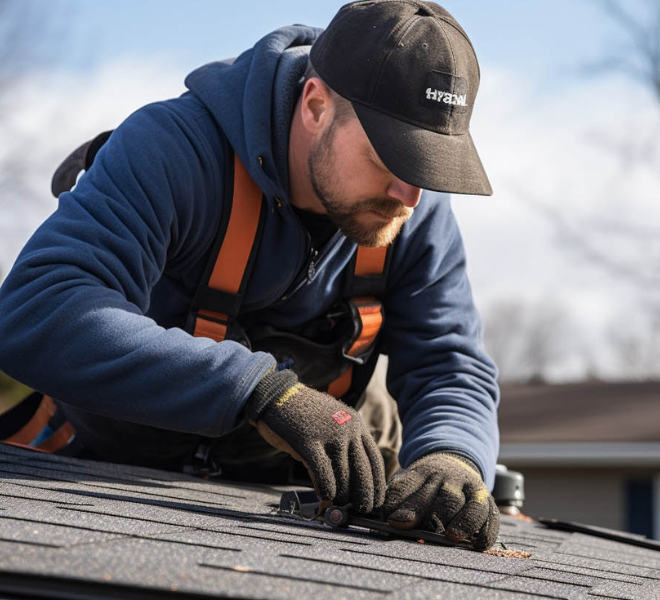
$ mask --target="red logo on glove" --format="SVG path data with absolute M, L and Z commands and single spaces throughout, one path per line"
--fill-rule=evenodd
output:
M 351 415 L 342 410 L 340 410 L 331 417 L 336 420 L 336 422 L 340 425 L 342 425 L 352 419 Z

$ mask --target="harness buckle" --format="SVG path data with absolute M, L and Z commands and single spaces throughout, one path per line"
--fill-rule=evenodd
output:
M 347 302 L 355 327 L 355 334 L 342 346 L 342 355 L 346 360 L 359 365 L 364 365 L 370 358 L 376 346 L 375 342 L 384 320 L 384 312 L 382 303 L 376 297 L 354 297 Z
M 182 467 L 182 472 L 191 475 L 205 478 L 216 477 L 222 475 L 222 470 L 220 466 L 216 461 L 211 452 L 211 446 L 207 443 L 200 443 L 197 448 L 193 457 L 192 463 Z

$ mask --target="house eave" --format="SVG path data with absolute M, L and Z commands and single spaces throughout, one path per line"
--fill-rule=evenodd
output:
M 596 467 L 603 468 L 610 467 L 614 468 L 623 467 L 660 467 L 660 442 L 514 442 L 502 443 L 498 461 L 510 468 L 521 467 Z

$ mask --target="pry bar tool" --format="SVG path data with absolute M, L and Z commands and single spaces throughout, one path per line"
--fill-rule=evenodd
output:
M 448 540 L 445 535 L 417 529 L 404 530 L 391 527 L 388 523 L 378 519 L 358 516 L 354 515 L 349 512 L 350 505 L 340 507 L 331 505 L 327 502 L 321 502 L 314 491 L 293 491 L 284 493 L 281 498 L 278 514 L 285 516 L 310 521 L 321 521 L 333 529 L 351 527 L 363 528 L 380 535 L 384 534 L 390 537 L 410 539 L 437 544 L 445 546 L 473 549 L 472 545 L 468 540 L 456 542 Z
M 464 541 L 454 542 L 447 539 L 445 535 L 423 530 L 413 529 L 408 530 L 393 528 L 386 522 L 380 520 L 352 515 L 346 507 L 331 506 L 323 512 L 323 520 L 325 524 L 333 528 L 338 528 L 352 526 L 364 528 L 380 533 L 384 533 L 390 536 L 411 539 L 418 541 L 430 542 L 446 546 L 457 547 L 472 549 L 472 545 L 468 540 Z

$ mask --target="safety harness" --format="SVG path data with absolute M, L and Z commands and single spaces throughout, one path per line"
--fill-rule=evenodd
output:
M 196 337 L 207 337 L 219 342 L 233 338 L 251 348 L 250 337 L 237 322 L 244 296 L 257 256 L 266 214 L 266 198 L 235 153 L 229 150 L 233 158 L 228 163 L 221 223 L 203 276 L 191 304 L 186 330 Z M 332 380 L 317 385 L 301 376 L 301 380 L 353 405 L 361 395 L 372 374 L 378 354 L 375 350 L 384 319 L 383 307 L 377 296 L 384 293 L 391 248 L 370 248 L 359 245 L 347 272 L 343 293 L 343 313 L 348 314 L 351 324 L 343 338 L 324 349 L 320 357 L 327 356 L 336 366 L 324 370 L 331 373 Z M 51 397 L 35 392 L 0 416 L 0 441 L 50 453 L 75 454 L 75 429 L 65 418 L 62 411 Z M 51 190 L 55 196 L 72 189 L 80 172 L 89 169 L 97 152 L 112 132 L 104 132 L 74 151 L 54 173 Z M 276 333 L 270 333 L 262 346 L 274 353 L 280 364 L 286 366 L 290 353 L 278 357 L 279 350 L 289 344 L 281 342 Z M 286 332 L 286 342 L 305 344 L 299 337 Z M 308 348 L 303 346 L 298 355 L 308 354 Z

